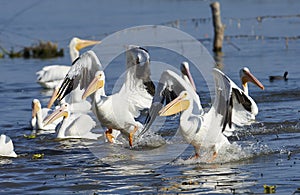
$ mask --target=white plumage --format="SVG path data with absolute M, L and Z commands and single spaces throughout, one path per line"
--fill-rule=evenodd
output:
M 0 139 L 0 156 L 9 157 L 17 157 L 17 155 L 14 150 L 14 146 L 12 141 L 10 137 L 3 134 L 1 134 Z
M 213 69 L 213 74 L 215 82 L 215 99 L 212 106 L 208 112 L 204 112 L 200 103 L 199 97 L 190 83 L 186 81 L 174 72 L 167 70 L 162 73 L 149 113 L 145 127 L 142 132 L 142 134 L 147 131 L 157 115 L 164 116 L 169 116 L 181 112 L 180 121 L 180 131 L 186 141 L 194 146 L 195 150 L 195 157 L 199 157 L 201 147 L 213 149 L 214 154 L 211 160 L 215 159 L 220 148 L 224 145 L 229 144 L 229 142 L 226 136 L 231 135 L 234 130 L 233 124 L 240 125 L 248 124 L 251 117 L 239 118 L 240 114 L 246 115 L 251 115 L 254 113 L 252 103 L 252 98 L 245 94 L 245 92 L 238 87 L 223 73 L 217 69 Z M 167 104 L 164 108 L 162 103 L 166 101 Z
M 63 103 L 62 105 L 44 120 L 44 123 L 47 124 L 58 119 L 58 118 L 62 118 L 62 120 L 57 126 L 55 130 L 56 130 L 56 137 L 61 139 L 68 138 L 77 138 L 96 139 L 102 135 L 94 133 L 93 134 L 92 130 L 96 125 L 96 123 L 88 113 L 71 112 L 72 108 L 70 107 L 72 106 L 67 103 Z
M 143 48 L 136 46 L 131 46 L 126 53 L 126 62 L 127 66 L 126 71 L 126 79 L 119 92 L 109 96 L 105 95 L 104 85 L 105 87 L 105 76 L 100 62 L 94 52 L 90 51 L 83 54 L 74 64 L 68 73 L 67 77 L 61 87 L 58 96 L 61 99 L 74 88 L 76 88 L 80 83 L 80 87 L 87 89 L 83 95 L 83 99 L 91 95 L 92 103 L 92 110 L 101 124 L 107 128 L 107 135 L 110 135 L 112 130 L 120 130 L 123 134 L 129 138 L 129 144 L 132 146 L 133 135 L 137 130 L 142 128 L 142 125 L 134 119 L 139 115 L 140 110 L 151 107 L 152 96 L 154 93 L 154 85 L 150 79 L 149 56 L 148 52 Z
M 32 104 L 32 117 L 30 121 L 31 128 L 34 130 L 46 130 L 48 131 L 55 130 L 56 125 L 62 120 L 60 119 L 56 120 L 51 123 L 47 124 L 49 125 L 45 125 L 44 126 L 43 121 L 53 110 L 46 108 L 42 108 L 40 101 L 37 99 L 33 99 Z

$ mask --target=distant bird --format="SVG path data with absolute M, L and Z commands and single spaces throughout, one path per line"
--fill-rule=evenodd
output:
M 9 157 L 17 157 L 17 155 L 14 151 L 14 148 L 13 143 L 10 137 L 3 134 L 1 134 L 0 139 L 0 156 Z
M 269 81 L 271 82 L 275 80 L 283 80 L 287 81 L 289 79 L 287 77 L 288 73 L 289 72 L 285 71 L 283 76 L 269 76 Z
M 37 78 L 37 83 L 38 83 L 43 87 L 48 89 L 52 89 L 54 88 L 63 80 L 70 69 L 71 66 L 65 65 L 51 65 L 43 67 L 41 71 L 40 70 L 36 72 Z M 85 40 L 74 37 L 70 42 L 69 47 L 70 51 L 71 63 L 76 59 L 79 57 L 79 51 L 84 48 L 88 46 L 90 46 L 101 43 L 99 41 Z

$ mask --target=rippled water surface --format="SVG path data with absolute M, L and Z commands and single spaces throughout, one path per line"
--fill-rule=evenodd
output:
M 253 194 L 264 193 L 264 185 L 275 185 L 277 194 L 300 194 L 300 84 L 299 55 L 300 51 L 299 30 L 300 19 L 299 15 L 300 5 L 299 1 L 241 1 L 229 0 L 221 2 L 222 20 L 226 25 L 223 55 L 217 59 L 224 65 L 223 71 L 238 84 L 238 72 L 241 67 L 248 66 L 265 87 L 264 92 L 250 84 L 250 94 L 257 103 L 259 110 L 256 123 L 248 127 L 239 128 L 235 136 L 230 138 L 232 146 L 221 151 L 215 163 L 206 163 L 187 159 L 193 154 L 193 148 L 179 138 L 168 142 L 168 138 L 177 128 L 179 116 L 169 118 L 162 132 L 168 143 L 152 152 L 146 149 L 142 153 L 134 149 L 130 149 L 122 145 L 112 145 L 100 140 L 95 141 L 71 139 L 65 140 L 55 140 L 53 134 L 40 134 L 34 139 L 28 139 L 23 136 L 30 134 L 29 121 L 31 114 L 31 102 L 34 97 L 40 99 L 43 105 L 47 104 L 51 91 L 44 90 L 35 81 L 35 72 L 45 65 L 54 64 L 70 64 L 67 45 L 72 36 L 93 39 L 101 39 L 113 32 L 137 25 L 154 24 L 161 24 L 178 28 L 200 40 L 211 52 L 212 26 L 210 7 L 210 1 L 175 1 L 171 0 L 139 1 L 132 0 L 99 2 L 95 1 L 19 1 L 2 2 L 0 9 L 0 46 L 17 50 L 41 40 L 50 40 L 56 42 L 65 49 L 65 57 L 45 60 L 36 59 L 8 58 L 0 59 L 0 131 L 12 138 L 18 158 L 0 158 L 0 194 L 64 194 L 73 193 L 85 194 L 156 193 L 244 193 Z M 107 90 L 111 91 L 117 79 L 115 68 L 107 68 Z M 201 78 L 194 75 L 198 91 L 204 104 L 209 105 L 209 96 L 203 92 Z M 285 71 L 289 72 L 288 81 L 269 81 L 269 75 L 282 75 Z M 154 58 L 162 59 L 170 57 L 154 51 Z M 33 154 L 44 154 L 43 159 L 33 159 Z M 156 141 L 160 143 L 166 141 L 157 136 Z M 179 64 L 176 58 L 172 58 L 168 61 Z M 124 56 L 119 56 L 117 63 L 122 62 Z M 173 155 L 183 148 L 179 156 Z

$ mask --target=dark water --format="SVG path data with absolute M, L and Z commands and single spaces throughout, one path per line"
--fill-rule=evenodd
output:
M 167 0 L 145 1 L 128 0 L 124 1 L 88 1 L 16 1 L 2 2 L 0 9 L 0 45 L 17 50 L 38 40 L 49 40 L 58 42 L 59 46 L 65 48 L 66 57 L 46 60 L 32 59 L 0 59 L 0 127 L 1 131 L 12 138 L 18 158 L 0 158 L 0 194 L 60 194 L 77 193 L 81 194 L 152 193 L 244 193 L 253 194 L 264 193 L 263 184 L 276 185 L 277 194 L 293 194 L 300 186 L 300 148 L 299 144 L 300 132 L 300 84 L 299 55 L 300 51 L 299 30 L 300 19 L 299 15 L 300 5 L 299 1 L 223 1 L 221 5 L 222 19 L 226 26 L 223 54 L 220 60 L 224 65 L 223 71 L 238 84 L 238 69 L 247 65 L 265 86 L 264 92 L 250 84 L 250 94 L 257 102 L 259 109 L 256 124 L 239 130 L 236 137 L 231 138 L 234 143 L 230 151 L 220 156 L 217 162 L 212 164 L 198 163 L 186 160 L 194 151 L 190 145 L 177 160 L 167 163 L 156 159 L 163 159 L 164 155 L 158 157 L 138 155 L 133 151 L 123 147 L 110 145 L 101 141 L 75 140 L 55 140 L 53 135 L 40 135 L 35 139 L 27 139 L 22 135 L 30 134 L 29 123 L 32 98 L 39 98 L 44 106 L 49 98 L 49 91 L 43 90 L 35 81 L 35 72 L 45 65 L 54 64 L 69 64 L 68 50 L 67 45 L 72 36 L 85 38 L 100 39 L 113 32 L 137 25 L 160 24 L 176 27 L 200 40 L 211 51 L 212 26 L 211 24 L 210 1 L 183 1 Z M 289 72 L 289 81 L 269 82 L 268 77 L 272 75 L 281 75 L 285 70 Z M 168 156 L 185 142 L 169 143 L 167 148 L 162 148 L 161 154 Z M 107 73 L 107 78 L 113 78 L 108 84 L 108 91 L 116 80 L 113 70 Z M 43 153 L 44 159 L 32 159 L 32 154 Z M 172 122 L 165 129 L 176 129 L 176 123 Z M 200 80 L 196 78 L 196 85 L 201 86 Z M 263 20 L 257 21 L 258 15 Z

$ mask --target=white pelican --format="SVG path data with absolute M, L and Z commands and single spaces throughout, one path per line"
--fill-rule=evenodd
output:
M 56 125 L 62 120 L 60 119 L 56 120 L 46 125 L 43 124 L 43 121 L 47 116 L 49 114 L 53 111 L 52 110 L 47 108 L 42 108 L 40 101 L 37 99 L 33 99 L 32 104 L 32 117 L 30 123 L 33 130 L 55 130 Z
M 43 121 L 49 114 L 53 112 L 52 108 L 51 107 L 55 101 L 55 98 L 57 94 L 58 90 L 58 85 L 54 90 L 51 98 L 47 106 L 47 108 L 42 108 L 40 101 L 37 99 L 33 99 L 32 104 L 32 117 L 30 123 L 32 129 L 35 130 L 55 130 L 57 124 L 61 122 L 62 118 L 59 119 L 45 125 Z M 78 87 L 65 97 L 61 102 L 62 103 L 66 103 L 66 102 L 70 104 L 70 110 L 74 113 L 86 113 L 90 111 L 91 109 L 91 105 L 88 101 L 84 100 L 81 98 L 84 91 L 79 89 L 79 87 Z M 57 106 L 53 109 L 55 109 L 59 108 L 59 106 Z
M 150 70 L 149 66 L 150 62 L 148 51 L 143 48 L 136 46 L 131 46 L 126 52 L 127 69 L 125 82 L 119 92 L 109 96 L 106 96 L 104 88 L 105 84 L 105 75 L 103 71 L 99 60 L 93 51 L 89 51 L 82 55 L 79 60 L 76 61 L 69 72 L 58 94 L 59 99 L 63 98 L 65 94 L 69 92 L 80 83 L 81 87 L 87 89 L 83 95 L 83 99 L 84 99 L 91 95 L 92 101 L 92 110 L 101 124 L 107 128 L 106 135 L 109 141 L 111 138 L 111 133 L 113 129 L 121 131 L 122 134 L 128 137 L 130 146 L 133 146 L 133 136 L 136 131 L 142 127 L 142 125 L 134 119 L 141 113 L 139 111 L 150 107 L 152 99 L 152 95 L 154 95 L 154 85 L 150 78 Z
M 255 102 L 249 95 L 248 82 L 252 82 L 253 83 L 263 90 L 265 88 L 264 87 L 258 79 L 250 72 L 249 68 L 245 67 L 240 70 L 240 77 L 242 85 L 243 93 L 244 91 L 243 96 L 244 96 L 248 97 L 246 98 L 240 99 L 242 98 L 236 99 L 239 101 L 234 101 L 233 104 L 234 104 L 233 107 L 233 117 L 236 119 L 234 119 L 236 122 L 241 118 L 245 117 L 249 119 L 247 120 L 250 122 L 255 120 L 255 117 L 258 113 L 258 108 Z M 246 104 L 247 103 L 243 104 L 244 107 L 248 112 L 239 112 L 239 102 L 241 101 L 245 101 L 247 98 L 250 102 Z M 230 80 L 233 87 L 238 89 L 240 90 L 235 84 L 234 82 Z M 246 120 L 248 119 L 243 119 Z
M 37 77 L 37 81 L 41 86 L 45 88 L 49 88 L 53 89 L 54 88 L 58 85 L 60 81 L 64 79 L 65 75 L 69 72 L 70 66 L 64 65 L 50 65 L 43 67 L 41 71 L 36 72 Z M 79 57 L 79 51 L 84 48 L 90 46 L 101 43 L 99 41 L 85 40 L 74 37 L 70 42 L 69 46 L 71 61 L 72 62 Z
M 212 106 L 208 112 L 204 112 L 200 103 L 199 97 L 195 92 L 193 87 L 179 76 L 175 73 L 169 70 L 164 71 L 162 75 L 155 94 L 152 105 L 150 109 L 146 124 L 140 135 L 147 131 L 157 115 L 164 116 L 169 116 L 181 112 L 179 129 L 186 141 L 194 146 L 195 152 L 195 157 L 198 158 L 200 154 L 200 147 L 209 148 L 213 148 L 213 153 L 212 162 L 216 157 L 219 149 L 225 144 L 229 144 L 227 137 L 223 134 L 228 131 L 226 134 L 228 137 L 233 130 L 232 124 L 242 125 L 248 122 L 248 118 L 238 119 L 236 122 L 236 117 L 233 117 L 233 110 L 238 109 L 239 113 L 244 112 L 252 114 L 252 102 L 254 102 L 251 97 L 245 94 L 245 92 L 238 87 L 223 73 L 217 69 L 213 69 L 213 73 L 215 81 L 215 99 Z M 263 89 L 262 84 L 252 75 L 253 78 L 249 81 L 254 82 L 259 87 Z M 164 107 L 162 104 L 166 99 L 167 103 L 171 99 L 174 99 Z M 174 94 L 179 94 L 175 99 Z
M 0 156 L 9 157 L 17 157 L 17 155 L 14 150 L 14 146 L 12 141 L 9 136 L 7 136 L 3 134 L 1 134 L 0 139 Z
M 82 96 L 84 91 L 80 89 L 80 86 L 79 86 L 73 90 L 63 98 L 60 102 L 60 107 L 56 106 L 56 110 L 51 115 L 44 118 L 43 124 L 47 126 L 47 125 L 52 123 L 58 119 L 63 121 L 59 122 L 55 129 L 57 134 L 57 138 L 80 138 L 97 139 L 98 135 L 89 131 L 96 125 L 94 120 L 88 114 L 91 110 L 91 104 L 86 100 L 82 100 Z M 56 100 L 59 87 L 62 83 L 61 81 L 60 85 L 56 87 L 53 92 L 52 96 L 48 103 L 48 107 L 49 109 Z M 83 120 L 86 123 L 83 126 Z
M 66 138 L 80 138 L 93 139 L 97 139 L 100 135 L 92 132 L 91 130 L 96 126 L 96 122 L 92 119 L 92 117 L 87 114 L 83 113 L 71 113 L 71 109 L 69 104 L 68 103 L 65 103 L 61 104 L 60 108 L 57 109 L 44 120 L 45 125 L 50 124 L 54 121 L 60 118 L 64 118 L 63 119 L 57 126 L 55 130 L 56 130 L 56 134 L 57 138 L 63 139 Z

